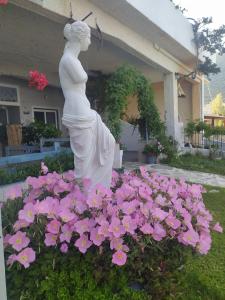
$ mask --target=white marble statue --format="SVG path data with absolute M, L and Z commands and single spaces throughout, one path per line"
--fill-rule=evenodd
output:
M 67 24 L 64 29 L 64 35 L 67 41 L 65 47 L 64 52 L 59 64 L 59 77 L 65 100 L 62 122 L 69 130 L 71 147 L 74 154 L 75 174 L 76 178 L 87 178 L 91 179 L 92 187 L 99 183 L 107 187 L 110 187 L 114 154 L 115 140 L 107 127 L 102 121 L 98 113 L 90 107 L 90 103 L 86 96 L 86 84 L 88 77 L 81 64 L 78 58 L 80 52 L 87 50 L 90 44 L 90 29 L 87 24 L 81 21 L 77 21 L 71 24 Z

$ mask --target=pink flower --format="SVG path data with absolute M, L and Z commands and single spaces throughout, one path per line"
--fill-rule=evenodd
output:
M 42 163 L 41 161 L 41 173 L 45 175 L 46 174 L 48 173 L 48 168 L 43 161 Z
M 8 0 L 0 0 L 0 5 L 7 5 L 8 4 Z
M 218 222 L 214 225 L 213 230 L 218 232 L 221 233 L 223 232 L 223 229 Z
M 21 198 L 22 196 L 22 191 L 21 186 L 17 184 L 18 185 L 15 185 L 7 191 L 6 192 L 6 199 L 10 199 L 13 200 L 17 198 Z
M 87 203 L 90 208 L 99 208 L 102 204 L 102 199 L 101 195 L 97 194 L 95 190 L 94 192 L 91 192 L 88 196 Z
M 61 226 L 61 223 L 58 221 L 54 219 L 55 220 L 50 221 L 50 223 L 48 223 L 47 227 L 47 231 L 50 233 L 54 234 L 58 234 Z
M 48 216 L 48 218 L 55 218 L 56 215 L 58 215 L 59 209 L 59 200 L 55 198 L 51 197 L 47 197 L 47 198 L 39 202 L 35 205 L 36 210 L 38 214 L 47 214 Z
M 69 243 L 71 239 L 72 235 L 72 231 L 70 227 L 66 224 L 62 226 L 62 233 L 60 235 L 60 241 L 63 242 L 65 241 Z
M 29 223 L 33 223 L 35 216 L 36 212 L 35 210 L 35 206 L 31 203 L 27 203 L 24 207 L 24 209 L 19 211 L 19 219 L 22 220 L 27 221 Z
M 155 208 L 152 212 L 152 214 L 153 218 L 158 219 L 156 220 L 163 221 L 168 215 L 168 213 L 159 208 Z
M 156 241 L 160 241 L 161 240 L 166 236 L 166 232 L 162 225 L 158 223 L 156 223 L 155 225 L 154 223 L 154 228 L 152 236 Z
M 181 226 L 181 222 L 176 218 L 172 215 L 169 215 L 166 219 L 165 221 L 167 225 L 171 227 L 171 228 L 175 230 Z
M 17 256 L 16 260 L 22 264 L 25 268 L 28 268 L 30 265 L 30 263 L 34 262 L 36 258 L 35 252 L 34 252 L 32 248 L 27 248 L 25 249 L 17 255 Z
M 118 218 L 114 217 L 113 216 L 111 223 L 109 227 L 109 232 L 110 232 L 117 238 L 118 238 L 125 233 L 125 229 L 124 228 L 121 224 L 120 220 Z
M 211 244 L 212 240 L 210 234 L 206 232 L 201 232 L 200 234 L 199 241 L 197 245 L 197 247 L 198 251 L 202 254 L 207 254 L 211 247 Z
M 75 228 L 77 232 L 81 235 L 83 235 L 83 233 L 91 231 L 90 230 L 90 223 L 88 218 L 84 218 L 86 219 L 83 219 L 79 221 L 78 220 L 75 224 Z
M 44 241 L 45 245 L 49 247 L 50 246 L 55 246 L 57 241 L 57 235 L 55 235 L 51 233 L 46 233 L 45 235 L 45 239 Z
M 62 253 L 67 253 L 68 251 L 68 245 L 65 243 L 63 243 L 60 248 L 60 249 Z
M 139 229 L 145 234 L 152 234 L 153 232 L 153 228 L 150 224 L 146 223 Z
M 133 234 L 134 234 L 137 227 L 137 225 L 134 219 L 133 219 L 129 216 L 125 216 L 122 221 L 123 226 L 128 233 Z
M 98 234 L 105 236 L 103 237 L 108 237 L 109 235 L 109 225 L 108 221 L 103 221 L 99 223 L 100 225 L 98 228 Z
M 191 229 L 187 230 L 189 231 L 184 232 L 182 236 L 182 240 L 188 245 L 190 245 L 194 247 L 196 246 L 196 244 L 199 240 L 199 236 L 197 232 Z
M 10 237 L 12 238 L 9 238 L 8 242 L 15 250 L 20 251 L 24 248 L 27 247 L 30 241 L 30 239 L 26 237 L 26 233 L 24 233 L 20 231 L 19 231 L 14 235 Z
M 92 242 L 88 239 L 87 235 L 83 234 L 84 235 L 81 235 L 79 239 L 76 240 L 75 245 L 79 250 L 82 253 L 86 253 L 87 249 L 92 245 Z
M 66 223 L 72 221 L 76 217 L 74 213 L 73 213 L 68 209 L 64 208 L 66 209 L 63 209 L 60 211 L 59 216 L 62 220 L 62 221 Z
M 39 72 L 35 70 L 36 71 L 30 71 L 29 74 L 29 87 L 34 87 L 38 90 L 44 90 L 44 88 L 48 85 L 48 81 L 45 74 L 41 73 L 39 73 Z
M 7 265 L 11 266 L 16 260 L 17 262 L 17 255 L 13 254 L 9 256 L 7 260 Z
M 94 244 L 97 246 L 100 246 L 105 239 L 106 238 L 102 235 L 98 234 L 98 229 L 99 227 L 95 228 L 93 228 L 90 232 L 90 239 L 93 243 Z
M 6 234 L 3 239 L 3 244 L 4 248 L 8 246 L 9 244 L 9 239 L 13 236 L 9 234 Z
M 127 202 L 127 201 L 122 203 L 121 206 L 121 208 L 125 214 L 129 215 L 133 213 L 134 212 L 135 212 L 137 204 L 138 206 L 138 201 L 136 200 L 132 200 L 134 201 Z
M 22 228 L 27 228 L 30 224 L 30 223 L 24 220 L 17 220 L 13 226 L 13 228 L 15 232 L 21 229 Z
M 112 264 L 113 263 L 120 266 L 124 265 L 126 263 L 127 257 L 126 253 L 122 252 L 124 251 L 119 250 L 117 251 L 113 254 L 112 260 Z

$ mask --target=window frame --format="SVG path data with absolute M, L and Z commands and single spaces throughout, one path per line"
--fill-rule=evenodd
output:
M 50 123 L 46 123 L 46 112 L 54 112 L 55 114 L 56 123 L 55 125 L 57 129 L 60 129 L 59 124 L 59 109 L 57 108 L 41 107 L 34 106 L 33 108 L 32 106 L 32 118 L 34 122 L 35 120 L 34 113 L 36 112 L 34 111 L 39 112 L 43 112 L 44 114 L 44 118 L 45 124 L 49 124 Z
M 5 101 L 1 101 L 0 99 L 0 105 L 9 106 L 20 106 L 20 99 L 19 86 L 17 85 L 10 84 L 0 83 L 0 87 L 5 87 L 12 88 L 16 89 L 17 97 L 17 101 L 15 102 Z

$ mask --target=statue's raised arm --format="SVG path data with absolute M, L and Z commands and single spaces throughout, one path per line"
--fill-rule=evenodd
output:
M 65 47 L 64 52 L 59 64 L 59 75 L 61 85 L 65 99 L 62 122 L 67 127 L 69 131 L 71 147 L 74 154 L 75 174 L 77 179 L 87 178 L 91 179 L 92 187 L 99 183 L 109 188 L 111 182 L 112 170 L 114 155 L 115 140 L 97 112 L 91 109 L 89 101 L 86 96 L 86 83 L 88 78 L 78 58 L 81 51 L 86 51 L 90 44 L 91 31 L 88 25 L 81 21 L 77 21 L 72 24 L 67 24 L 64 29 L 64 36 L 67 41 Z

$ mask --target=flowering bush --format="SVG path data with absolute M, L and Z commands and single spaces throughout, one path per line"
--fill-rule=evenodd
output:
M 72 170 L 62 175 L 55 172 L 37 178 L 29 176 L 26 181 L 29 187 L 26 191 L 21 191 L 18 186 L 7 194 L 9 198 L 22 197 L 23 203 L 18 215 L 18 219 L 13 226 L 13 232 L 5 235 L 4 243 L 11 254 L 8 258 L 8 265 L 18 262 L 26 268 L 30 266 L 40 254 L 40 243 L 48 247 L 58 247 L 62 253 L 67 253 L 69 248 L 74 248 L 84 254 L 92 247 L 97 247 L 101 253 L 106 249 L 110 249 L 112 257 L 112 263 L 121 266 L 127 263 L 127 257 L 133 251 L 134 245 L 138 245 L 145 252 L 145 239 L 157 242 L 165 240 L 173 240 L 183 245 L 191 247 L 202 254 L 206 254 L 211 246 L 211 229 L 222 233 L 222 229 L 218 223 L 213 225 L 212 217 L 205 207 L 202 198 L 203 187 L 199 185 L 190 184 L 154 174 L 149 175 L 142 167 L 139 175 L 133 172 L 123 174 L 113 173 L 112 191 L 99 185 L 95 190 L 90 190 L 90 182 L 86 179 L 79 183 L 75 180 Z
M 156 140 L 155 142 L 155 140 L 150 143 L 145 145 L 143 152 L 144 154 L 149 155 L 153 155 L 157 156 L 162 153 L 163 153 L 164 149 L 163 145 L 158 141 Z
M 8 4 L 8 0 L 0 0 L 0 5 L 4 5 Z
M 39 71 L 34 70 L 29 72 L 29 87 L 35 87 L 36 89 L 41 91 L 45 89 L 45 88 L 48 84 L 48 81 L 45 74 L 41 73 L 37 72 Z

